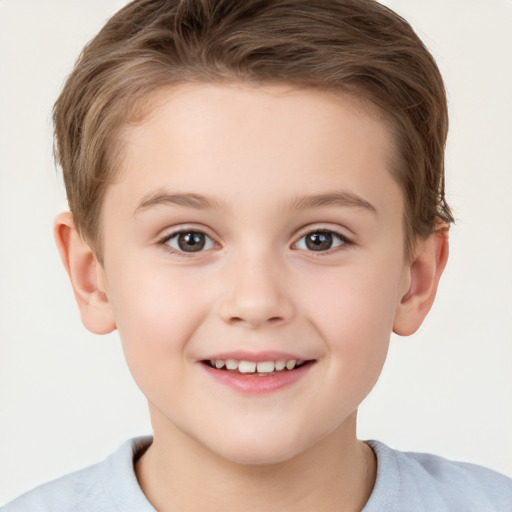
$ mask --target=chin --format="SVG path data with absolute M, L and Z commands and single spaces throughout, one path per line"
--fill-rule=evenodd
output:
M 215 447 L 212 451 L 224 459 L 237 464 L 251 466 L 271 465 L 284 463 L 296 457 L 303 452 L 309 447 L 304 441 L 292 437 L 291 432 L 287 432 L 284 436 L 280 436 L 279 433 L 273 432 L 266 433 L 254 432 L 254 436 L 249 436 L 239 437 L 226 435 L 220 444 L 216 443 Z
M 240 449 L 236 450 L 231 449 L 228 453 L 220 454 L 225 459 L 233 463 L 248 466 L 263 466 L 274 465 L 284 463 L 292 459 L 300 453 L 300 451 L 283 451 L 277 452 L 273 450 L 265 451 L 263 452 L 254 450 L 254 447 L 241 447 Z

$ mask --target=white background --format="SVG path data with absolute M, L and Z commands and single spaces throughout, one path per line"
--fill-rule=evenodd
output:
M 73 297 L 52 240 L 52 219 L 57 212 L 66 208 L 63 189 L 52 163 L 50 109 L 82 46 L 98 31 L 106 19 L 126 2 L 115 0 L 0 0 L 0 504 L 44 481 L 102 459 L 128 437 L 150 432 L 145 402 L 127 372 L 116 333 L 102 338 L 90 334 L 82 327 Z M 448 196 L 458 219 L 451 236 L 451 259 L 441 284 L 436 305 L 421 330 L 411 338 L 393 338 L 389 358 L 379 384 L 360 409 L 360 438 L 377 438 L 401 450 L 428 451 L 456 459 L 475 462 L 512 475 L 512 0 L 389 0 L 385 2 L 410 21 L 436 57 L 446 80 L 450 103 L 451 127 L 447 156 Z

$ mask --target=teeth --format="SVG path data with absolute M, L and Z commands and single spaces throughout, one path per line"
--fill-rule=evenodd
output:
M 296 360 L 290 360 L 286 362 L 286 368 L 289 370 L 291 370 L 295 368 L 296 364 Z
M 217 369 L 221 369 L 225 367 L 228 370 L 237 370 L 241 373 L 250 373 L 269 374 L 275 371 L 281 371 L 285 369 L 292 370 L 305 361 L 291 360 L 268 361 L 256 362 L 243 360 L 239 361 L 233 359 L 223 360 L 217 359 L 219 360 L 210 360 L 211 366 Z
M 255 362 L 245 361 L 240 361 L 238 364 L 238 369 L 240 373 L 254 373 L 256 369 L 256 364 Z
M 257 369 L 258 373 L 270 373 L 274 371 L 274 364 L 273 360 L 268 362 L 258 362 L 257 365 Z
M 229 370 L 236 370 L 238 367 L 238 363 L 236 360 L 230 359 L 226 361 L 226 368 Z

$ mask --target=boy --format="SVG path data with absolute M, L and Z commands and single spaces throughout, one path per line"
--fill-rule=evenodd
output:
M 433 60 L 406 23 L 375 2 L 358 0 L 341 2 L 136 1 L 122 10 L 87 48 L 56 105 L 55 118 L 58 153 L 64 171 L 71 212 L 56 219 L 56 238 L 86 326 L 97 334 L 119 329 L 129 367 L 149 402 L 154 438 L 131 441 L 104 463 L 33 491 L 4 510 L 277 510 L 511 510 L 511 480 L 484 469 L 424 455 L 399 454 L 376 442 L 362 443 L 355 438 L 356 409 L 376 381 L 385 358 L 390 332 L 406 335 L 416 331 L 431 306 L 447 256 L 447 230 L 452 218 L 443 192 L 443 151 L 447 125 L 443 85 Z

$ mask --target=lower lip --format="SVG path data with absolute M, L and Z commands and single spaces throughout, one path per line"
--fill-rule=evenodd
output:
M 214 380 L 239 392 L 250 394 L 262 394 L 275 392 L 292 384 L 302 378 L 314 364 L 311 362 L 293 370 L 280 371 L 268 376 L 259 376 L 255 374 L 242 374 L 235 372 L 215 369 L 205 364 L 200 363 L 205 370 Z

